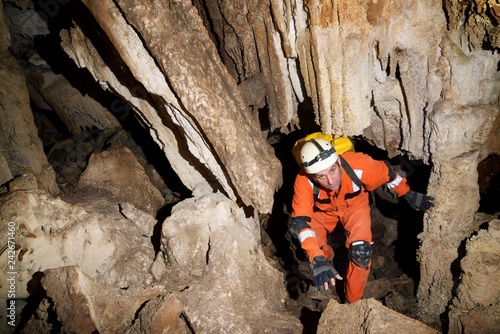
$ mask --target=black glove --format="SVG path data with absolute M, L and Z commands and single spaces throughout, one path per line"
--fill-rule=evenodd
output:
M 420 211 L 425 212 L 435 205 L 434 204 L 433 202 L 434 198 L 414 191 L 410 190 L 404 197 L 412 208 Z
M 325 291 L 324 284 L 325 282 L 329 284 L 332 278 L 336 278 L 338 275 L 338 273 L 332 265 L 322 256 L 318 256 L 314 258 L 312 265 L 313 267 L 314 283 L 317 291 Z
M 307 223 L 312 220 L 311 219 L 310 217 L 302 216 L 298 216 L 300 217 L 295 217 L 290 219 L 289 222 L 289 230 L 293 236 L 297 238 L 299 234 L 303 229 L 310 228 L 310 225 Z

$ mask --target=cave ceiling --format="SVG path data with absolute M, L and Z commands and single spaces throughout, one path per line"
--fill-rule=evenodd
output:
M 173 168 L 188 188 L 201 193 L 215 189 L 261 212 L 270 212 L 273 192 L 282 184 L 279 163 L 265 141 L 270 131 L 286 133 L 297 129 L 318 130 L 338 136 L 361 136 L 393 155 L 404 154 L 429 162 L 432 154 L 433 117 L 443 103 L 458 108 L 477 103 L 493 110 L 498 105 L 497 78 L 498 21 L 499 4 L 493 1 L 421 1 L 417 2 L 377 1 L 338 2 L 322 1 L 242 1 L 238 3 L 223 1 L 54 1 L 4 1 L 13 42 L 12 50 L 27 63 L 32 99 L 40 106 L 54 108 L 72 133 L 77 134 L 83 129 L 115 127 L 121 108 L 96 102 L 90 92 L 80 92 L 60 74 L 68 64 L 54 71 L 41 69 L 43 65 L 69 56 L 74 64 L 88 73 L 75 81 L 95 80 L 101 88 L 127 103 L 165 153 Z M 488 124 L 496 117 L 495 112 L 484 112 L 480 118 Z M 68 108 L 60 99 L 71 95 L 74 107 Z M 44 43 L 53 43 L 50 50 L 36 51 Z M 498 149 L 493 147 L 480 153 L 484 156 Z

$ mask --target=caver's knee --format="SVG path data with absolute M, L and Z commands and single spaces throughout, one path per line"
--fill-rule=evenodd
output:
M 349 249 L 349 256 L 350 260 L 358 266 L 362 268 L 366 268 L 368 267 L 372 257 L 372 249 L 371 244 L 367 241 L 362 240 L 358 240 L 351 243 Z

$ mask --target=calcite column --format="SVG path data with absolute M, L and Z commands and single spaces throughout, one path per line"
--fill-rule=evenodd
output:
M 281 184 L 281 166 L 270 146 L 265 143 L 257 116 L 251 113 L 236 82 L 220 59 L 217 50 L 203 24 L 197 10 L 190 1 L 175 1 L 167 3 L 152 1 L 118 1 L 118 9 L 113 2 L 105 1 L 101 2 L 83 1 L 105 31 L 122 59 L 138 81 L 143 82 L 147 99 L 160 117 L 177 121 L 183 128 L 174 140 L 184 142 L 193 141 L 192 149 L 201 151 L 197 158 L 190 157 L 191 146 L 179 148 L 190 166 L 195 166 L 196 171 L 202 174 L 215 190 L 223 191 L 233 198 L 262 212 L 271 212 L 274 192 Z M 146 48 L 147 57 L 153 57 L 148 64 L 150 68 L 140 68 L 141 59 L 129 50 L 129 45 L 144 53 L 140 48 Z M 154 84 L 148 79 L 150 72 L 161 75 Z M 147 120 L 152 118 L 139 109 L 138 113 Z M 113 20 L 120 23 L 120 31 L 111 24 Z M 162 125 L 157 124 L 156 132 L 163 131 Z M 182 166 L 176 166 L 182 180 Z M 147 96 L 153 93 L 151 87 L 155 88 L 155 96 Z M 126 16 L 127 27 L 121 15 Z M 129 38 L 130 43 L 122 38 Z
M 447 95 L 455 98 L 437 104 L 430 117 L 431 130 L 429 138 L 432 163 L 432 172 L 427 192 L 434 197 L 436 206 L 424 221 L 424 230 L 419 236 L 421 243 L 418 253 L 418 259 L 421 265 L 421 276 L 417 295 L 421 319 L 428 324 L 437 324 L 451 301 L 454 284 L 458 276 L 459 249 L 464 241 L 480 228 L 473 218 L 479 206 L 478 163 L 492 151 L 500 151 L 498 140 L 493 146 L 486 145 L 498 134 L 498 129 L 494 127 L 495 119 L 499 117 L 499 111 L 496 102 L 498 98 L 498 82 L 490 79 L 486 73 L 492 73 L 497 63 L 492 59 L 474 60 L 470 57 L 467 62 L 461 63 L 463 73 L 473 73 L 480 78 L 484 89 L 469 86 L 473 81 L 466 81 L 462 78 L 463 85 L 445 87 Z M 468 59 L 462 54 L 453 54 L 450 48 L 445 47 L 452 71 L 458 59 L 462 61 Z M 468 99 L 478 99 L 482 104 L 469 103 Z M 464 89 L 464 94 L 457 94 L 457 90 Z

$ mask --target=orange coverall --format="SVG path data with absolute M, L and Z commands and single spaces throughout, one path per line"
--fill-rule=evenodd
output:
M 384 162 L 375 160 L 364 153 L 346 152 L 341 155 L 349 164 L 363 184 L 362 190 L 355 184 L 341 165 L 341 187 L 336 191 L 327 191 L 321 188 L 318 196 L 314 199 L 313 181 L 303 169 L 297 175 L 294 186 L 294 194 L 292 202 L 292 217 L 303 217 L 310 218 L 309 224 L 311 228 L 302 229 L 298 236 L 302 248 L 306 253 L 311 263 L 316 256 L 323 256 L 328 260 L 333 257 L 333 249 L 327 243 L 327 234 L 332 232 L 340 220 L 346 232 L 346 247 L 349 248 L 352 242 L 362 240 L 372 243 L 371 222 L 368 191 L 374 190 L 385 183 L 400 197 L 406 194 L 410 189 L 405 180 Z M 345 292 L 348 302 L 354 302 L 361 299 L 369 276 L 369 265 L 366 269 L 357 266 L 354 262 L 349 261 L 345 279 Z

